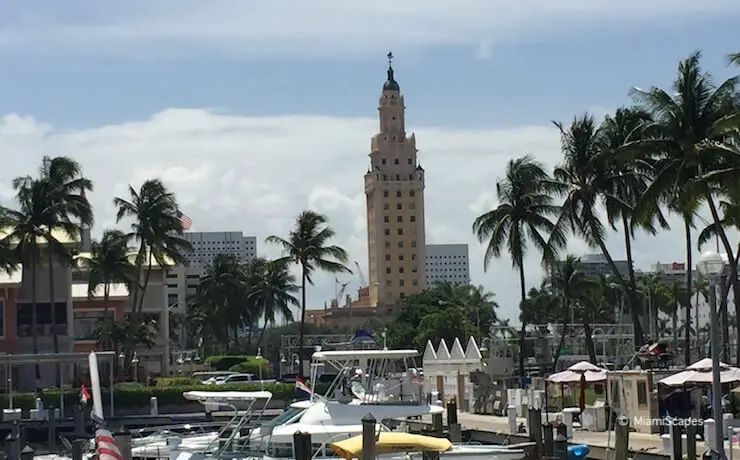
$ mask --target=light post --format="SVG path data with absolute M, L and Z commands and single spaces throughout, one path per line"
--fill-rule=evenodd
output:
M 136 352 L 134 352 L 131 362 L 131 363 L 133 367 L 134 377 L 134 381 L 138 383 L 138 365 L 140 361 Z
M 718 458 L 725 458 L 722 404 L 722 390 L 720 376 L 720 369 L 719 350 L 720 346 L 719 329 L 719 319 L 717 313 L 717 282 L 722 283 L 721 273 L 724 267 L 724 261 L 721 255 L 713 251 L 707 251 L 702 254 L 697 265 L 698 271 L 709 280 L 709 287 L 710 321 L 712 373 L 712 409 L 715 426 L 715 442 Z
M 381 334 L 383 341 L 383 350 L 387 350 L 387 328 L 384 328 Z
M 264 390 L 264 383 L 262 367 L 263 367 L 263 359 L 264 359 L 261 353 L 261 348 L 258 348 L 256 357 L 255 357 L 258 364 L 260 382 L 260 386 L 262 391 Z

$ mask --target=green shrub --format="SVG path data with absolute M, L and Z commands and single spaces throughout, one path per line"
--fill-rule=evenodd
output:
M 156 387 L 166 387 L 177 386 L 177 387 L 198 385 L 202 382 L 200 380 L 192 377 L 161 377 L 156 379 Z
M 263 379 L 272 377 L 272 370 L 263 363 L 265 362 L 261 362 L 256 361 L 252 361 L 242 362 L 232 366 L 227 370 L 238 373 L 246 373 L 253 374 L 257 379 L 261 375 Z M 260 374 L 260 368 L 262 369 Z
M 259 365 L 262 364 L 263 369 L 267 369 L 269 362 L 263 358 L 259 360 L 256 356 L 242 355 L 219 355 L 207 358 L 205 362 L 211 366 L 216 371 L 226 371 L 238 364 L 247 363 L 254 365 L 254 369 L 259 369 Z
M 208 385 L 199 384 L 178 386 L 172 385 L 151 387 L 139 385 L 134 383 L 116 385 L 114 396 L 116 407 L 147 407 L 150 403 L 150 398 L 154 396 L 158 398 L 159 407 L 170 405 L 181 405 L 187 402 L 182 395 L 185 391 L 260 391 L 262 386 L 258 384 Z M 78 390 L 68 390 L 63 393 L 57 389 L 43 390 L 42 398 L 46 407 L 60 407 L 60 395 L 64 398 L 65 407 L 72 407 L 80 404 L 80 395 Z M 292 400 L 295 395 L 295 385 L 283 383 L 270 383 L 264 385 L 264 390 L 272 392 L 274 400 Z M 29 409 L 35 407 L 35 393 L 13 393 L 13 404 L 15 408 Z M 0 407 L 9 407 L 8 394 L 3 392 L 0 396 Z M 105 406 L 109 401 L 109 391 L 103 388 L 102 395 Z M 328 385 L 317 385 L 317 392 L 324 394 Z

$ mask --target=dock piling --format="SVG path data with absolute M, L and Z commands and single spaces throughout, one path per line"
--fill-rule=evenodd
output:
M 620 417 L 615 427 L 615 447 L 614 460 L 627 460 L 629 453 L 629 426 L 630 422 L 628 417 Z
M 81 437 L 85 433 L 84 424 L 85 424 L 84 417 L 83 409 L 82 405 L 74 405 L 73 415 L 75 434 Z
M 697 453 L 697 439 L 698 429 L 697 425 L 692 423 L 688 423 L 685 428 L 687 441 L 686 447 L 687 445 L 686 453 L 688 459 L 692 460 L 696 459 Z
M 27 445 L 21 450 L 20 455 L 20 460 L 33 460 L 35 455 L 35 451 L 34 450 L 31 446 Z
M 554 435 L 553 426 L 550 422 L 546 422 L 546 423 L 542 425 L 543 441 L 543 452 L 544 457 L 554 457 Z
M 53 451 L 56 447 L 56 422 L 57 424 L 55 408 L 51 405 L 47 410 L 48 415 L 47 418 L 48 422 L 47 429 L 48 436 L 47 441 L 49 448 Z
M 83 458 L 84 447 L 87 442 L 87 440 L 83 438 L 77 438 L 72 441 L 72 460 L 82 460 Z
M 293 437 L 294 442 L 295 458 L 297 460 L 310 460 L 312 457 L 312 449 L 311 434 L 302 432 L 295 432 Z
M 560 460 L 567 460 L 568 456 L 567 447 L 568 449 L 567 429 L 566 425 L 560 422 L 556 427 L 557 434 L 554 439 L 553 444 L 553 458 L 556 458 Z
M 131 433 L 122 425 L 114 434 L 114 438 L 121 454 L 122 460 L 132 460 L 132 450 Z
M 462 440 L 462 432 L 461 427 L 458 421 L 457 405 L 455 399 L 449 401 L 447 405 L 447 417 L 450 441 L 454 443 L 460 443 Z
M 683 460 L 682 431 L 681 426 L 677 424 L 671 424 L 669 427 L 670 432 L 671 444 L 671 460 Z
M 367 459 L 375 459 L 376 446 L 375 445 L 376 442 L 375 437 L 376 419 L 370 412 L 362 418 L 362 438 L 363 442 L 362 453 L 362 458 Z

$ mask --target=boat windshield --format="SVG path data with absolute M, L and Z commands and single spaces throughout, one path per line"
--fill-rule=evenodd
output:
M 306 409 L 302 408 L 288 407 L 279 415 L 273 419 L 268 422 L 267 425 L 272 426 L 278 426 L 284 424 L 289 423 L 297 419 L 304 413 Z

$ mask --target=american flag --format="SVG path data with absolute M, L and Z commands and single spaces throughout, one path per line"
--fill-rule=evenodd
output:
M 185 231 L 189 230 L 192 224 L 192 219 L 183 213 L 178 209 L 176 213 L 176 215 L 180 222 L 183 230 Z

